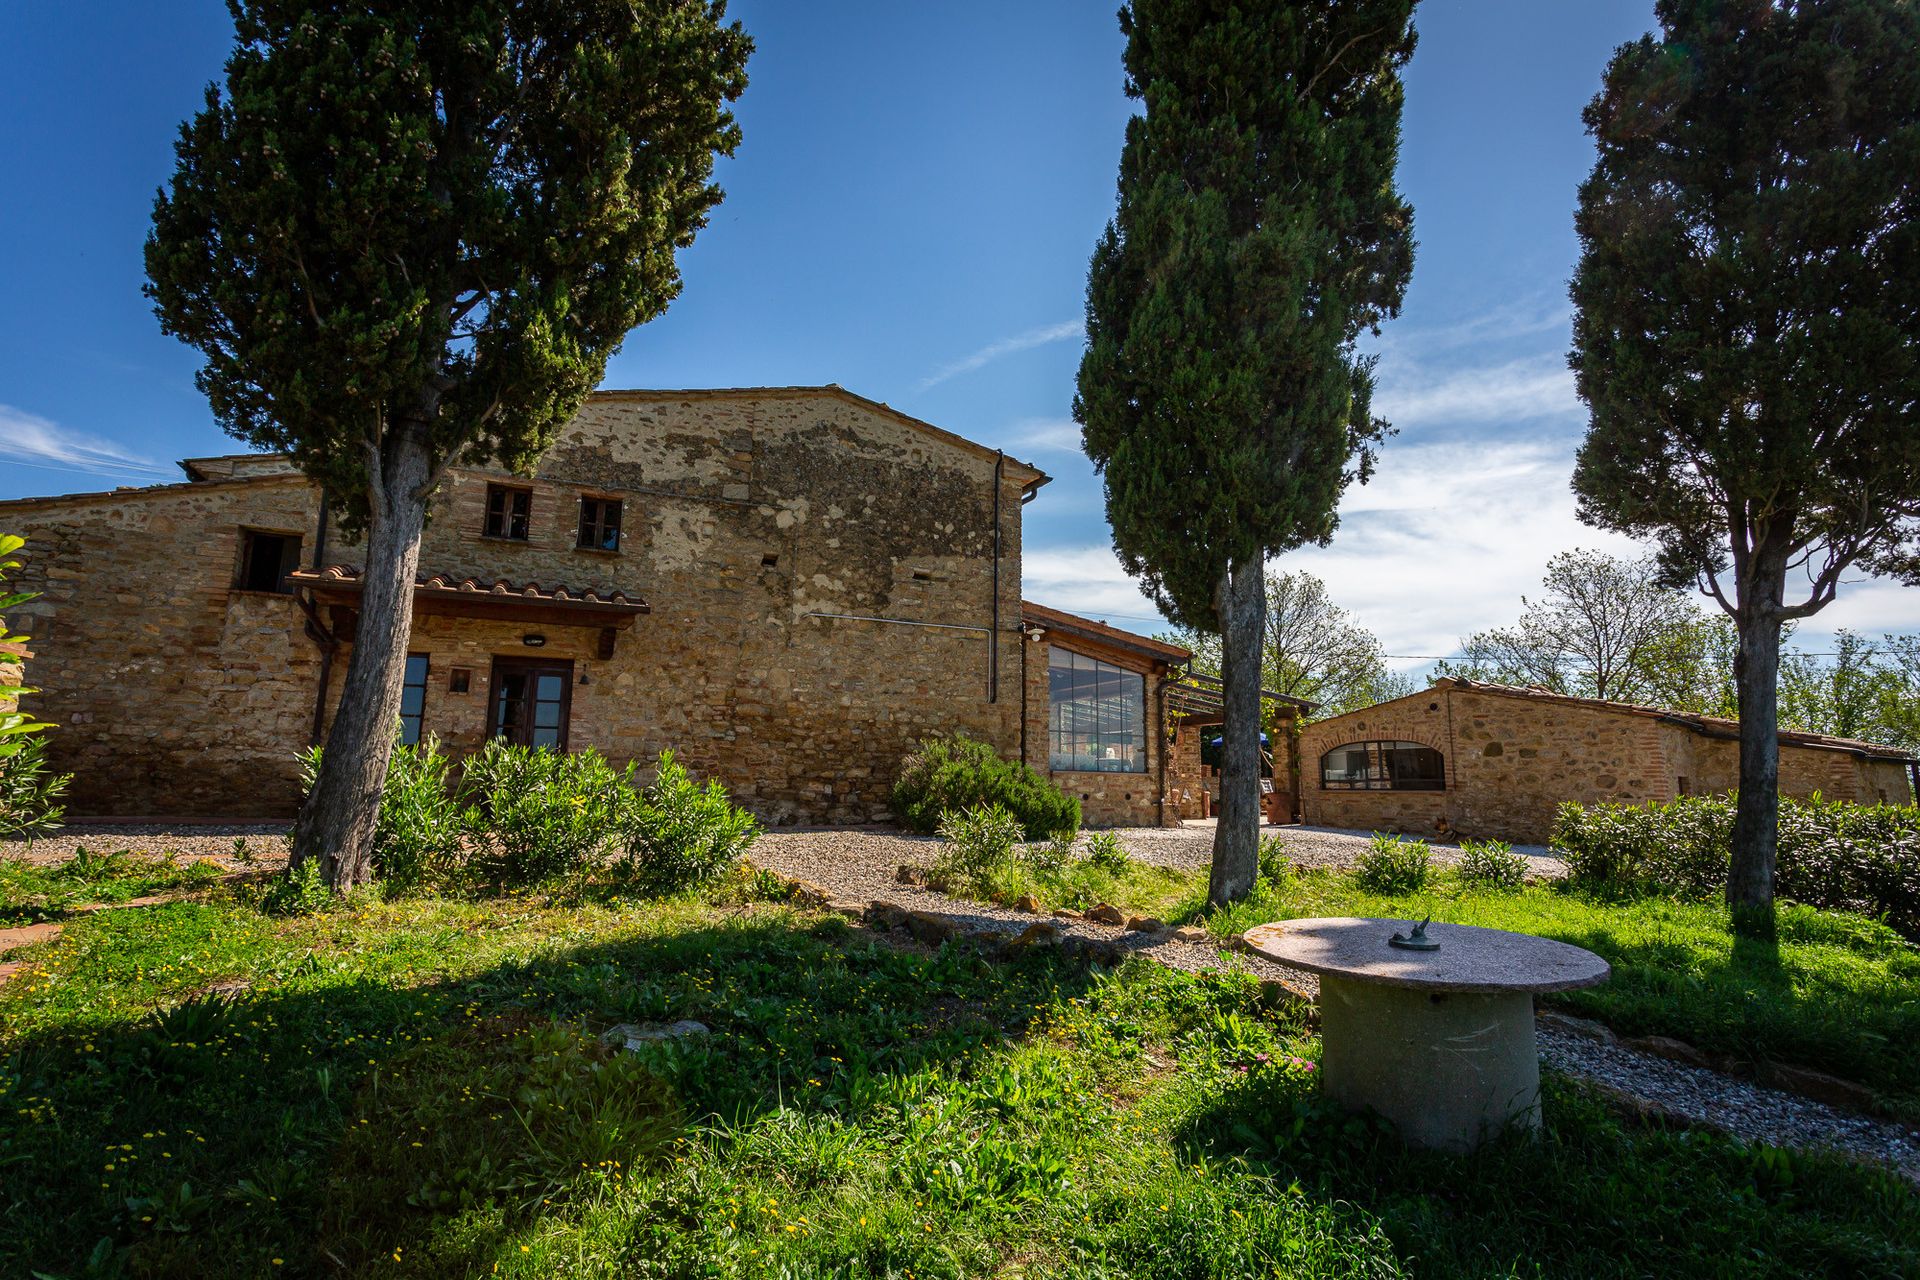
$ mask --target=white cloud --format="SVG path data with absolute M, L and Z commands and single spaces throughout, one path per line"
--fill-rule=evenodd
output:
M 1109 545 L 1025 549 L 1022 567 L 1022 593 L 1028 600 L 1109 622 L 1122 629 L 1150 633 L 1168 626 L 1134 580 L 1125 573 Z
M 69 430 L 49 420 L 0 403 L 0 458 L 18 465 L 65 471 L 153 480 L 174 475 L 171 468 L 130 451 L 116 443 Z
M 1458 369 L 1436 373 L 1416 365 L 1410 370 L 1391 368 L 1382 360 L 1382 382 L 1376 395 L 1375 409 L 1398 427 L 1409 428 L 1451 423 L 1498 423 L 1581 418 L 1585 408 L 1576 395 L 1573 374 L 1559 355 L 1545 355 L 1518 359 L 1496 366 Z
M 1070 419 L 1027 419 L 1016 423 L 1009 429 L 1010 449 L 1016 452 L 1023 449 L 1039 452 L 1064 452 L 1077 454 L 1082 452 L 1082 429 L 1078 423 Z
M 1037 328 L 991 343 L 960 359 L 943 367 L 920 382 L 920 389 L 925 390 L 958 375 L 976 370 L 1001 357 L 1081 335 L 1085 332 L 1083 322 L 1077 320 Z

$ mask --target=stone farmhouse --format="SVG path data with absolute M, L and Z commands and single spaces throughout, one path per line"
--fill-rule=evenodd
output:
M 597 392 L 566 427 L 531 478 L 479 467 L 452 468 L 435 504 L 422 552 L 400 732 L 408 742 L 432 735 L 458 755 L 494 736 L 648 762 L 666 747 L 774 824 L 884 821 L 897 764 L 924 735 L 963 730 L 1032 765 L 1081 798 L 1090 825 L 1173 823 L 1165 689 L 1190 658 L 1185 650 L 1021 600 L 1021 512 L 1049 478 L 1035 467 L 832 385 L 826 387 Z M 354 640 L 361 579 L 356 547 L 331 530 L 318 490 L 279 455 L 187 459 L 181 483 L 0 503 L 0 528 L 28 538 L 19 588 L 43 593 L 13 621 L 32 636 L 31 709 L 61 726 L 49 739 L 54 766 L 76 773 L 68 808 L 76 815 L 280 818 L 298 806 L 298 754 L 324 736 Z
M 1738 779 L 1738 724 L 1729 720 L 1448 677 L 1415 694 L 1309 724 L 1296 740 L 1301 817 L 1308 823 L 1351 828 L 1545 843 L 1560 802 L 1644 802 L 1733 790 Z M 1915 757 L 1881 745 L 1805 733 L 1780 733 L 1780 789 L 1784 795 L 1877 803 L 1909 804 L 1914 794 Z

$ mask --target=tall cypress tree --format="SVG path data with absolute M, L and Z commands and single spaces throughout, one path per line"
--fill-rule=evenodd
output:
M 1573 368 L 1592 417 L 1573 477 L 1583 519 L 1657 542 L 1669 582 L 1696 583 L 1731 616 L 1739 634 L 1735 673 L 1741 731 L 1739 795 L 1727 896 L 1740 932 L 1771 934 L 1778 794 L 1778 693 L 1782 626 L 1820 611 L 1856 565 L 1920 580 L 1920 139 L 1920 7 L 1908 0 L 1660 0 L 1661 32 L 1620 48 L 1584 118 L 1598 145 L 1598 163 L 1579 194 Z
M 741 135 L 726 104 L 742 93 L 751 42 L 718 0 L 228 0 L 237 31 L 224 86 L 181 131 L 172 186 L 157 198 L 146 255 L 150 294 L 165 329 L 204 354 L 198 382 L 225 430 L 257 447 L 285 450 L 322 487 L 345 532 L 365 534 L 367 560 L 362 614 L 322 767 L 295 826 L 294 864 L 314 857 L 337 889 L 364 880 L 400 699 L 420 543 L 429 504 L 446 467 L 456 462 L 528 470 L 592 388 L 629 330 L 663 312 L 681 287 L 676 260 L 722 196 L 711 180 L 715 154 L 731 154 Z
M 1221 635 L 1226 719 L 1220 811 L 1209 897 L 1217 905 L 1248 894 L 1257 875 L 1259 679 L 1266 557 L 1331 536 L 1343 487 L 1366 474 L 1387 424 L 1371 412 L 1374 360 L 1357 352 L 1358 335 L 1397 313 L 1413 263 L 1412 211 L 1394 186 L 1403 95 L 1398 73 L 1414 51 L 1413 0 L 1312 0 L 1249 4 L 1226 0 L 1134 0 L 1121 10 L 1127 93 L 1145 105 L 1127 127 L 1115 216 L 1092 255 L 1087 298 L 1088 339 L 1074 406 L 1088 454 L 1102 474 L 1119 559 L 1178 624 Z

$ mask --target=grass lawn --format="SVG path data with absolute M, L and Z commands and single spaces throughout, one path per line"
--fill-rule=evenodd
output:
M 1544 1139 L 1497 1146 L 1465 1160 L 1409 1153 L 1368 1122 L 1328 1113 L 1314 1091 L 1315 1041 L 1241 974 L 1194 978 L 1137 961 L 1110 975 L 1042 953 L 994 966 L 962 945 L 931 953 L 878 943 L 834 917 L 757 899 L 744 881 L 728 895 L 653 903 L 416 898 L 279 921 L 225 889 L 208 901 L 76 919 L 0 997 L 0 1263 L 5 1275 L 748 1276 L 1063 1276 L 1920 1275 L 1920 1197 L 1892 1178 L 1837 1163 L 1627 1125 L 1576 1088 L 1549 1078 Z M 612 1023 L 700 1019 L 712 1036 L 614 1052 L 599 1037 Z
M 1272 920 L 1319 916 L 1403 917 L 1491 927 L 1550 937 L 1587 948 L 1610 960 L 1614 976 L 1603 986 L 1547 997 L 1545 1003 L 1603 1021 L 1624 1035 L 1662 1034 L 1750 1062 L 1775 1061 L 1821 1069 L 1874 1087 L 1890 1114 L 1920 1121 L 1920 950 L 1886 927 L 1858 918 L 1790 904 L 1781 908 L 1777 946 L 1735 942 L 1724 907 L 1659 899 L 1607 903 L 1555 883 L 1508 892 L 1476 888 L 1439 868 L 1421 892 L 1386 897 L 1363 890 L 1349 871 L 1299 870 L 1225 911 L 1209 913 L 1205 907 L 1206 873 L 1173 871 L 1137 864 L 1116 875 L 1081 860 L 1054 874 L 1021 869 L 1015 889 L 1035 892 L 1046 905 L 1081 908 L 1102 901 L 1175 923 L 1202 922 L 1222 938 Z
M 96 854 L 82 850 L 78 856 L 52 866 L 32 864 L 20 859 L 0 858 L 0 928 L 58 918 L 71 908 L 97 903 L 117 903 L 157 893 L 204 888 L 218 881 L 227 870 L 208 860 L 184 862 L 172 857 L 150 858 L 124 852 Z

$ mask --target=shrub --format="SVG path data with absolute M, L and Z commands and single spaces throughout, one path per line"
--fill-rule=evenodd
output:
M 1879 919 L 1910 939 L 1920 939 L 1920 808 L 1827 801 L 1817 796 L 1806 800 L 1781 798 L 1775 887 L 1781 897 L 1822 909 L 1843 911 Z M 1723 895 L 1730 862 L 1735 799 L 1730 795 L 1680 797 L 1668 802 L 1637 805 L 1561 805 L 1551 842 L 1568 864 L 1570 880 L 1583 887 L 1611 896 L 1659 895 L 1708 902 Z
M 469 869 L 491 885 L 522 886 L 588 870 L 605 860 L 620 842 L 626 806 L 632 801 L 631 767 L 624 773 L 617 771 L 595 750 L 566 753 L 546 747 L 518 747 L 496 738 L 466 761 L 460 791 L 464 807 L 461 821 L 470 840 Z
M 625 808 L 619 833 L 623 847 L 622 877 L 644 892 L 669 893 L 708 884 L 732 868 L 762 831 L 756 819 L 732 803 L 724 787 L 716 779 L 699 786 L 669 750 L 660 754 L 655 777 Z
M 1113 875 L 1122 875 L 1131 867 L 1131 859 L 1115 833 L 1108 831 L 1093 833 L 1088 839 L 1088 862 L 1097 870 Z
M 371 856 L 375 878 L 389 890 L 402 891 L 455 876 L 463 863 L 463 824 L 461 807 L 450 786 L 450 763 L 433 736 L 415 747 L 396 743 L 391 754 L 387 776 L 377 816 Z M 305 787 L 312 789 L 323 755 L 322 747 L 313 747 L 300 758 Z
M 1382 895 L 1396 895 L 1416 892 L 1426 884 L 1431 870 L 1431 855 L 1427 842 L 1420 840 L 1407 841 L 1390 834 L 1375 832 L 1369 848 L 1356 859 L 1354 871 L 1356 881 L 1366 891 Z
M 935 867 L 935 878 L 959 889 L 977 892 L 994 888 L 995 882 L 1012 865 L 1014 848 L 1022 841 L 1023 833 L 1019 820 L 1003 807 L 996 805 L 978 805 L 961 812 L 950 813 L 941 823 L 939 833 L 947 843 Z
M 1507 891 L 1518 889 L 1523 883 L 1531 865 L 1524 856 L 1514 852 L 1506 842 L 1462 840 L 1457 872 L 1463 880 L 1476 886 Z
M 947 815 L 982 806 L 997 806 L 1017 819 L 1027 840 L 1043 840 L 1061 832 L 1076 832 L 1080 822 L 1080 803 L 1027 766 L 1000 757 L 990 745 L 961 735 L 929 737 L 903 763 L 891 797 L 893 812 L 907 828 L 926 835 L 937 831 Z
M 331 907 L 335 898 L 322 878 L 318 859 L 309 859 L 296 867 L 291 867 L 273 880 L 260 898 L 260 910 L 269 915 L 285 917 L 311 915 Z
M 1279 887 L 1285 883 L 1291 869 L 1291 861 L 1285 841 L 1278 835 L 1270 835 L 1260 839 L 1258 854 L 1258 879 L 1272 887 Z
M 33 838 L 59 826 L 65 809 L 59 802 L 71 781 L 71 775 L 51 773 L 45 759 L 45 739 L 37 737 L 16 739 L 19 745 L 12 755 L 0 756 L 0 839 Z
M 1032 842 L 1025 845 L 1021 856 L 1031 869 L 1042 874 L 1055 874 L 1063 870 L 1072 859 L 1075 842 L 1074 836 L 1070 833 L 1060 832 L 1045 841 Z

